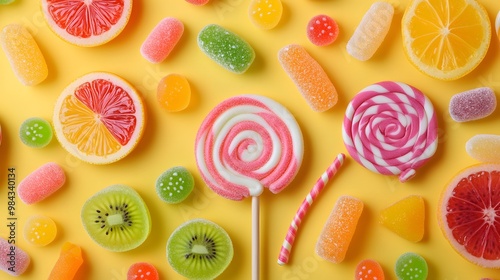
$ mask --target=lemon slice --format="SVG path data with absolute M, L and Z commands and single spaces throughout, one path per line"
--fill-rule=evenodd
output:
M 402 20 L 402 33 L 404 50 L 411 63 L 423 73 L 440 80 L 453 80 L 463 77 L 477 67 L 483 59 L 489 47 L 491 38 L 491 24 L 486 11 L 476 0 L 437 0 L 433 1 L 419 0 L 413 0 L 407 7 Z

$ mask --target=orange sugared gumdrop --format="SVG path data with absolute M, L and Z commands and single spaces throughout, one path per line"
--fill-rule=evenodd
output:
M 170 74 L 161 79 L 158 86 L 157 91 L 157 97 L 158 101 L 162 107 L 166 110 L 170 112 L 175 112 L 183 110 L 187 107 L 190 101 L 191 91 L 189 83 L 185 77 L 181 75 L 175 74 Z
M 323 258 L 334 263 L 340 263 L 344 259 L 358 223 L 358 221 L 363 209 L 363 202 L 355 197 L 349 196 L 342 196 L 337 201 L 325 225 L 316 245 L 316 253 Z
M 411 195 L 403 199 L 382 210 L 380 214 L 380 223 L 400 236 L 410 241 L 417 242 L 421 240 L 424 234 L 425 212 L 425 207 L 423 197 L 416 195 Z

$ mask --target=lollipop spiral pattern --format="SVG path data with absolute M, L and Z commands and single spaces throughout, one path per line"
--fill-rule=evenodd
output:
M 198 131 L 195 146 L 196 161 L 199 170 L 206 184 L 216 193 L 226 198 L 234 200 L 241 200 L 249 196 L 259 196 L 265 187 L 269 188 L 271 192 L 277 193 L 284 189 L 293 179 L 297 173 L 302 161 L 303 153 L 303 140 L 301 131 L 295 119 L 285 107 L 273 100 L 259 95 L 238 95 L 225 100 L 215 107 L 205 118 Z
M 400 182 L 405 182 L 414 176 L 417 168 L 423 165 L 435 152 L 437 148 L 437 118 L 431 102 L 421 91 L 409 85 L 399 82 L 385 81 L 368 86 L 358 93 L 348 105 L 344 119 L 342 132 L 345 145 L 351 157 L 366 168 L 374 172 L 386 175 L 399 175 Z

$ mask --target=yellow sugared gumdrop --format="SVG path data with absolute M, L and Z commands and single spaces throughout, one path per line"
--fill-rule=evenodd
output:
M 425 206 L 423 198 L 417 195 L 410 195 L 382 210 L 380 214 L 380 223 L 400 236 L 412 242 L 418 242 L 422 239 L 424 234 L 425 212 Z
M 161 79 L 158 86 L 157 91 L 157 97 L 158 101 L 162 107 L 166 110 L 170 112 L 175 112 L 183 110 L 187 107 L 190 101 L 191 95 L 191 91 L 189 83 L 185 77 L 181 75 L 175 74 L 170 74 Z
M 280 0 L 252 0 L 249 7 L 249 16 L 254 25 L 260 28 L 265 29 L 271 29 L 275 27 L 279 22 L 282 16 L 283 8 L 282 4 Z

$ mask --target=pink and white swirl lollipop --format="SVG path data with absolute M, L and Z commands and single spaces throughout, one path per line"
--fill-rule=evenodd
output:
M 219 104 L 206 116 L 199 129 L 196 137 L 195 150 L 197 166 L 205 182 L 214 192 L 228 199 L 239 200 L 252 196 L 253 246 L 253 279 L 258 279 L 258 229 L 259 225 L 258 217 L 259 196 L 266 187 L 273 193 L 277 193 L 284 189 L 295 177 L 301 165 L 303 156 L 303 140 L 301 131 L 295 119 L 287 109 L 275 101 L 266 97 L 255 95 L 241 95 L 227 99 Z
M 359 92 L 348 105 L 343 124 L 343 140 L 350 155 L 359 163 L 371 171 L 386 175 L 399 175 L 400 182 L 405 182 L 414 176 L 417 168 L 423 165 L 435 152 L 437 148 L 437 118 L 431 102 L 421 91 L 409 85 L 399 82 L 384 81 L 369 86 Z

